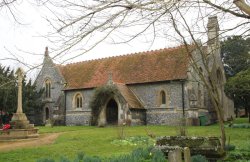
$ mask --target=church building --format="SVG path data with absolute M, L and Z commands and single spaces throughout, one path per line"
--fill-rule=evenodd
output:
M 198 74 L 204 71 L 203 76 L 216 82 L 216 86 L 219 90 L 220 100 L 223 104 L 224 114 L 224 121 L 234 116 L 234 111 L 233 102 L 224 94 L 224 85 L 226 81 L 223 65 L 220 56 L 220 52 L 219 43 L 218 35 L 219 29 L 218 22 L 216 17 L 210 17 L 207 25 L 208 31 L 208 42 L 206 46 L 199 48 L 203 50 L 203 53 L 193 45 L 187 47 L 183 45 L 172 48 L 168 48 L 119 56 L 79 62 L 65 65 L 59 65 L 55 64 L 49 55 L 48 48 L 46 48 L 44 58 L 42 69 L 36 79 L 37 89 L 45 88 L 43 99 L 45 104 L 42 115 L 43 124 L 49 119 L 54 121 L 55 124 L 68 125 L 96 125 L 100 126 L 121 124 L 136 125 L 177 125 L 185 117 L 188 125 L 204 125 L 214 123 L 217 119 L 215 110 L 207 90 L 200 78 Z M 204 62 L 201 57 L 207 52 L 207 58 L 210 59 L 209 64 L 210 76 L 206 75 Z M 191 50 L 191 54 L 199 67 L 199 72 L 194 68 L 193 63 L 190 58 L 187 48 Z

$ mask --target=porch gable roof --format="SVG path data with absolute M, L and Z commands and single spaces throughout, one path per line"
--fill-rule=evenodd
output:
M 117 88 L 128 104 L 129 108 L 143 109 L 144 108 L 143 105 L 133 92 L 125 85 L 123 84 L 117 83 L 115 84 Z

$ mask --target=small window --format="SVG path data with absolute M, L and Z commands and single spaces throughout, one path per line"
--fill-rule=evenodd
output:
M 79 93 L 77 93 L 74 98 L 74 103 L 75 101 L 74 106 L 76 108 L 82 108 L 83 106 L 83 98 L 81 94 Z
M 161 91 L 160 95 L 161 99 L 161 104 L 166 104 L 166 95 L 164 91 Z
M 51 82 L 48 78 L 45 82 L 45 97 L 47 98 L 51 98 Z

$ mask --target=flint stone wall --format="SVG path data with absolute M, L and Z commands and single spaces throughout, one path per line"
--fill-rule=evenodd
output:
M 76 125 L 90 125 L 91 121 L 91 110 L 89 107 L 90 101 L 94 91 L 93 89 L 90 89 L 86 90 L 82 90 L 68 91 L 64 92 L 66 93 L 66 120 L 65 122 L 67 126 Z M 81 94 L 83 97 L 83 107 L 81 108 L 74 108 L 73 105 L 73 98 L 76 93 L 81 93 Z
M 68 112 L 66 116 L 66 124 L 67 126 L 78 125 L 87 125 L 87 126 L 91 124 L 91 111 L 89 110 L 85 110 L 87 111 L 80 111 Z
M 164 109 L 159 109 L 153 108 L 155 109 L 148 109 L 147 112 L 147 124 L 150 125 L 179 125 L 180 122 L 182 118 L 183 117 L 182 112 L 177 112 L 171 111 L 173 112 L 167 112 L 170 110 Z
M 128 86 L 135 94 L 143 104 L 146 109 L 153 108 L 157 108 L 163 107 L 171 109 L 176 108 L 181 108 L 182 106 L 182 86 L 181 82 L 177 81 L 173 81 L 171 82 L 168 81 L 164 82 L 148 83 L 142 84 L 130 85 Z M 166 93 L 166 105 L 160 105 L 159 102 L 159 95 L 162 90 Z M 187 93 L 184 90 L 184 97 L 185 107 L 188 107 Z

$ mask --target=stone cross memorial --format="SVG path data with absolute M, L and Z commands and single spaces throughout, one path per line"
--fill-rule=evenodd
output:
M 16 72 L 16 73 L 18 80 L 18 102 L 17 109 L 16 113 L 14 113 L 12 118 L 11 123 L 12 128 L 20 129 L 31 128 L 29 127 L 34 127 L 34 126 L 29 124 L 29 121 L 28 121 L 26 116 L 24 112 L 23 114 L 22 105 L 22 86 L 23 76 L 24 78 L 23 70 L 20 68 L 18 68 Z
M 34 124 L 30 124 L 29 121 L 26 116 L 24 112 L 23 114 L 22 103 L 22 83 L 24 75 L 24 73 L 22 69 L 20 68 L 18 68 L 16 72 L 16 73 L 18 80 L 18 96 L 17 100 L 18 102 L 17 109 L 16 113 L 14 113 L 12 118 L 10 122 L 11 128 L 12 129 L 4 130 L 0 130 L 0 141 L 10 140 L 17 139 L 21 139 L 36 138 L 39 136 L 37 128 L 34 128 Z

